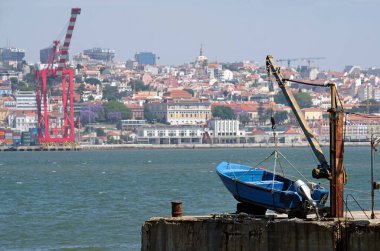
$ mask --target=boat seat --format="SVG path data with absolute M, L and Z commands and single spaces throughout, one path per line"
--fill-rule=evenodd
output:
M 279 181 L 267 180 L 263 180 L 265 181 L 249 182 L 249 183 L 254 185 L 269 189 L 273 189 L 272 188 L 276 190 L 282 190 L 283 188 L 284 183 Z

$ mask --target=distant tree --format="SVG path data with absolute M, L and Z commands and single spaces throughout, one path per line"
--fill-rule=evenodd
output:
M 116 122 L 120 120 L 121 119 L 130 119 L 132 116 L 132 111 L 128 108 L 122 103 L 117 101 L 112 100 L 112 101 L 107 102 L 105 105 L 106 120 L 109 122 Z
M 142 81 L 137 79 L 134 79 L 130 81 L 130 86 L 132 86 L 133 90 L 136 92 L 140 91 L 144 91 L 149 90 L 149 86 L 144 84 Z
M 259 120 L 260 122 L 265 124 L 269 119 L 270 121 L 270 119 L 273 114 L 273 110 L 271 109 L 264 109 L 262 106 L 261 109 L 262 107 L 261 112 L 262 113 L 258 112 L 259 114 Z M 260 110 L 260 107 L 259 108 Z
M 83 69 L 84 68 L 83 65 L 79 64 L 77 64 L 76 67 L 77 70 L 79 71 Z
M 80 84 L 76 91 L 76 93 L 81 94 L 85 91 L 85 86 L 82 82 L 82 84 Z
M 23 80 L 27 83 L 31 85 L 34 85 L 35 81 L 35 77 L 34 70 L 33 71 L 34 67 L 31 67 L 30 73 L 28 73 L 24 75 Z
M 105 67 L 101 67 L 99 71 L 100 71 L 100 72 L 102 75 L 107 68 Z
M 119 94 L 116 86 L 114 86 L 106 85 L 103 89 L 103 97 L 101 97 L 105 100 L 112 101 L 112 100 L 114 101 L 118 99 L 119 99 Z
M 194 96 L 194 91 L 191 89 L 184 89 L 184 91 L 185 91 L 192 95 L 193 98 Z
M 144 107 L 144 119 L 149 123 L 153 123 L 157 121 L 157 116 L 153 113 L 145 106 Z
M 212 114 L 214 118 L 216 117 L 227 120 L 231 120 L 236 118 L 234 112 L 231 107 L 227 106 L 218 106 L 213 109 Z
M 75 82 L 78 83 L 83 83 L 84 81 L 83 82 L 83 77 L 78 75 L 76 76 L 75 77 Z
M 96 128 L 95 132 L 96 130 L 96 135 L 99 137 L 106 136 L 106 132 L 105 134 L 104 129 L 100 128 Z
M 94 85 L 100 85 L 101 83 L 101 81 L 99 79 L 95 78 L 88 78 L 84 81 L 87 83 Z
M 106 121 L 105 120 L 105 112 L 104 108 L 102 104 L 90 104 L 92 105 L 88 105 L 81 108 L 80 115 L 80 119 L 82 124 L 85 125 L 89 123 L 102 122 Z
M 275 122 L 278 124 L 283 124 L 287 119 L 288 121 L 288 112 L 286 111 L 278 111 L 280 112 L 275 112 L 274 115 Z
M 284 96 L 282 92 L 281 91 L 279 92 L 275 95 L 273 96 L 274 100 L 275 103 L 280 104 L 288 105 L 287 101 L 286 101 Z
M 23 81 L 19 81 L 17 87 L 18 90 L 23 91 L 33 91 L 35 89 L 34 86 L 30 85 L 27 83 Z
M 297 102 L 301 108 L 307 108 L 312 106 L 312 100 L 310 94 L 306 92 L 297 92 L 299 93 L 295 93 L 294 96 Z M 280 92 L 275 95 L 274 96 L 274 102 L 281 104 L 288 105 L 288 103 L 285 98 L 282 92 Z
M 250 122 L 250 118 L 248 114 L 246 113 L 242 113 L 239 115 L 239 119 L 240 123 L 244 126 L 246 125 Z
M 19 82 L 17 78 L 15 77 L 11 77 L 10 80 L 11 82 L 11 86 L 12 92 L 16 90 L 17 90 L 18 82 Z
M 301 108 L 307 108 L 312 106 L 312 99 L 309 93 L 305 92 L 299 92 L 294 95 L 298 103 Z

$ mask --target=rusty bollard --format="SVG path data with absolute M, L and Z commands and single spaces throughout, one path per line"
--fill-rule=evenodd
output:
M 180 201 L 173 201 L 172 203 L 171 201 L 172 207 L 172 217 L 182 217 L 182 202 Z

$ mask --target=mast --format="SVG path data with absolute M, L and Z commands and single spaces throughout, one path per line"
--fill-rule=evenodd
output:
M 338 108 L 336 100 L 336 87 L 334 83 L 330 84 L 331 98 L 331 108 L 329 109 L 330 117 L 330 162 L 331 170 L 330 191 L 330 195 L 331 217 L 343 217 L 343 201 L 344 203 L 343 197 L 345 178 L 345 174 L 343 166 L 343 148 L 344 144 L 343 125 L 343 107 Z
M 330 168 L 323 152 L 318 141 L 307 123 L 305 118 L 293 94 L 288 86 L 286 85 L 285 80 L 280 72 L 280 68 L 275 66 L 273 62 L 273 56 L 268 55 L 266 59 L 266 64 L 267 70 L 269 74 L 273 74 L 286 99 L 294 114 L 309 143 L 316 157 L 320 163 L 317 168 L 313 170 L 312 174 L 314 178 L 330 178 Z

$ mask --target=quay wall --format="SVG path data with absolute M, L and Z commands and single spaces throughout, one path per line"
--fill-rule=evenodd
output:
M 274 148 L 276 144 L 272 143 L 251 143 L 239 144 L 234 144 L 124 144 L 102 145 L 80 145 L 81 150 L 112 150 L 141 149 L 194 149 L 217 148 Z M 306 142 L 302 143 L 295 143 L 291 144 L 283 143 L 278 143 L 277 146 L 280 147 L 309 147 L 309 144 Z M 345 142 L 345 146 L 369 146 L 369 142 Z M 328 146 L 328 144 L 321 144 L 321 146 Z
M 344 250 L 350 251 L 363 250 L 369 251 L 380 250 L 380 223 L 369 223 L 369 221 L 352 222 L 348 223 L 331 220 L 332 221 L 318 221 L 294 219 L 281 219 L 253 218 L 247 215 L 225 215 L 189 217 L 152 218 L 146 221 L 142 227 L 142 251 L 174 251 L 186 250 L 209 251 L 217 250 L 224 251 L 249 251 L 254 250 L 273 251 L 288 250 L 299 251 L 309 250 L 313 251 Z
M 243 144 L 116 144 L 94 145 L 88 145 L 62 146 L 15 146 L 0 146 L 0 152 L 3 151 L 76 151 L 85 150 L 89 151 L 98 150 L 123 150 L 146 149 L 188 149 L 227 148 L 273 148 L 275 147 L 274 143 L 247 143 Z M 280 147 L 309 147 L 308 142 L 302 143 L 296 143 L 292 144 L 284 143 L 278 143 L 277 146 Z M 369 146 L 369 142 L 346 142 L 345 145 L 348 146 Z M 323 146 L 328 146 L 328 144 L 320 144 Z

